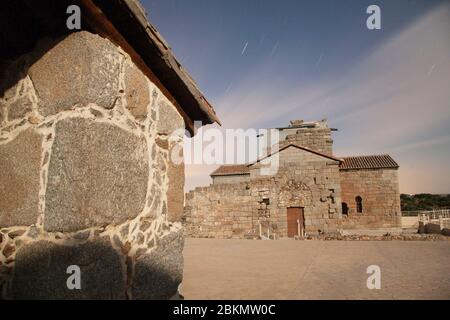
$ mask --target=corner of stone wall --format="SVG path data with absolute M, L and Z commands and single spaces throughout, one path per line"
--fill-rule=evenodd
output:
M 107 40 L 96 35 L 83 31 L 69 35 L 52 46 L 30 65 L 22 64 L 8 70 L 11 74 L 21 75 L 19 80 L 8 87 L 0 100 L 0 171 L 6 173 L 0 176 L 0 289 L 4 298 L 61 298 L 90 299 L 169 298 L 175 293 L 182 276 L 182 263 L 183 233 L 178 218 L 179 195 L 173 195 L 184 185 L 184 166 L 173 166 L 169 158 L 169 149 L 182 143 L 182 136 L 175 140 L 171 135 L 170 129 L 183 127 L 182 118 L 161 92 L 133 63 L 127 54 Z M 70 291 L 64 286 L 67 276 L 65 268 L 71 264 L 82 266 L 83 290 Z M 52 256 L 50 267 L 42 265 Z M 146 269 L 152 274 L 151 279 L 143 273 Z M 36 51 L 29 54 L 36 57 Z

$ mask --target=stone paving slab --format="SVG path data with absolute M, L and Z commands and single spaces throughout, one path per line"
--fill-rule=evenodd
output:
M 186 239 L 184 253 L 185 262 L 183 283 L 181 290 L 186 299 L 450 299 L 450 241 L 307 241 L 283 240 L 272 241 L 213 239 L 191 239 Z M 369 265 L 378 265 L 381 269 L 381 290 L 367 290 L 366 282 L 369 275 L 365 271 Z

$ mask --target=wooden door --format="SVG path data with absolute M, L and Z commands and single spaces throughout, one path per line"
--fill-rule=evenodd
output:
M 287 229 L 288 237 L 293 237 L 298 235 L 300 236 L 304 234 L 304 213 L 303 208 L 297 207 L 290 207 L 292 208 L 287 208 Z M 299 223 L 300 224 L 300 231 L 299 229 Z

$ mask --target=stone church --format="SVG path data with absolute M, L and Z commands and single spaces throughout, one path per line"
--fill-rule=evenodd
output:
M 193 237 L 213 237 L 217 238 L 298 237 L 322 234 L 353 234 L 396 233 L 401 231 L 400 224 L 401 215 L 398 176 L 399 165 L 388 155 L 377 155 L 338 157 L 333 154 L 332 128 L 328 126 L 327 121 L 307 122 L 296 120 L 286 127 L 279 128 L 279 141 L 277 151 L 268 154 L 268 158 L 278 154 L 279 164 L 278 171 L 273 175 L 260 175 L 260 162 L 240 165 L 224 165 L 211 173 L 212 185 L 205 187 L 198 187 L 186 194 L 184 214 L 183 218 L 187 234 Z

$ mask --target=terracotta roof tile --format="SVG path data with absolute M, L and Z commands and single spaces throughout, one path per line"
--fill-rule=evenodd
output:
M 342 158 L 343 162 L 339 165 L 341 170 L 360 169 L 370 169 L 393 168 L 397 168 L 400 166 L 388 155 L 370 155 L 368 156 L 358 156 L 344 157 Z

